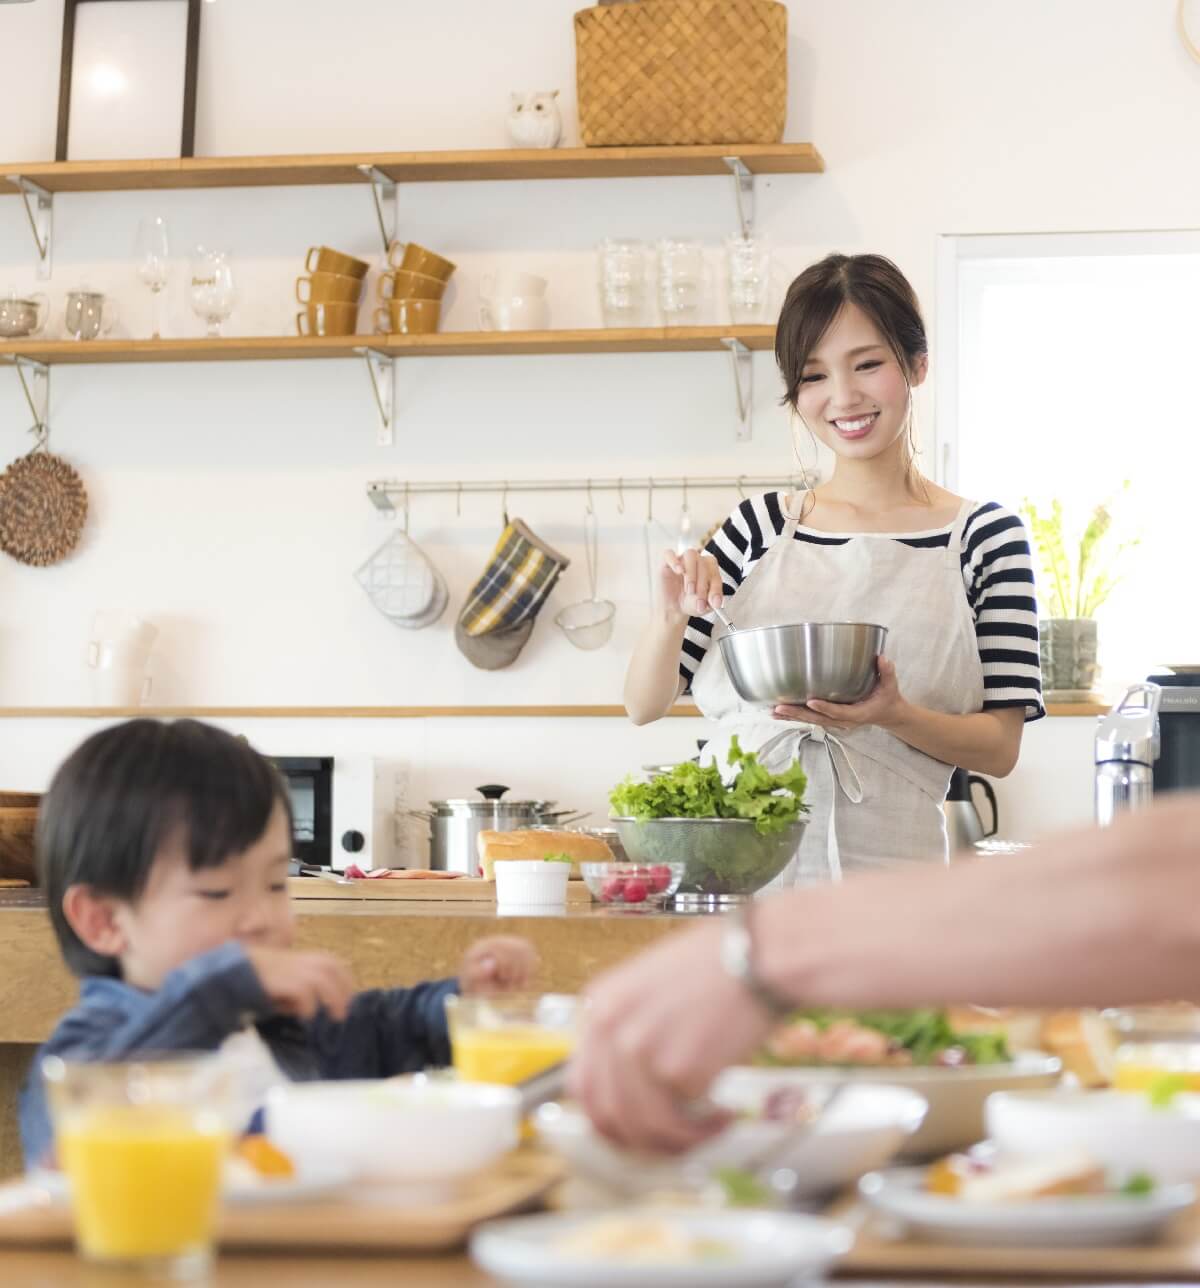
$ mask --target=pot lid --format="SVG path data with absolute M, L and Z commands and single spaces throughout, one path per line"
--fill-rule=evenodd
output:
M 556 802 L 552 800 L 541 801 L 533 800 L 486 800 L 452 798 L 443 800 L 430 800 L 430 806 L 439 813 L 475 813 L 488 816 L 511 814 L 546 813 L 554 812 Z

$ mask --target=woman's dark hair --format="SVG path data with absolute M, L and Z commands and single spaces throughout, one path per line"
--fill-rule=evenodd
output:
M 292 825 L 287 789 L 274 766 L 242 739 L 210 725 L 188 719 L 171 722 L 137 719 L 101 731 L 84 741 L 58 769 L 39 809 L 35 841 L 40 880 L 45 890 L 54 929 L 67 964 L 78 975 L 120 975 L 118 961 L 93 952 L 82 943 L 64 918 L 63 896 L 71 885 L 88 885 L 98 893 L 134 901 L 144 889 L 155 857 L 173 835 L 180 835 L 192 871 L 215 867 L 252 846 L 264 833 L 276 802 L 282 804 Z
M 821 338 L 847 303 L 856 304 L 875 325 L 908 377 L 912 377 L 917 361 L 928 353 L 926 333 L 915 291 L 891 259 L 873 254 L 849 256 L 834 253 L 807 268 L 791 283 L 777 323 L 775 354 L 785 385 L 784 404 L 796 409 L 804 367 Z

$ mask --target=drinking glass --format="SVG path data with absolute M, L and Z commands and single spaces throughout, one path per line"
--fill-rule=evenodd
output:
M 641 241 L 608 238 L 598 246 L 598 269 L 601 309 L 605 327 L 631 327 L 643 324 L 645 315 L 647 276 L 647 254 L 645 245 Z
M 49 1056 L 42 1064 L 54 1129 L 57 1156 L 70 1188 L 78 1251 L 86 1260 L 174 1277 L 201 1277 L 211 1263 L 223 1165 L 231 1138 L 231 1083 L 228 1071 L 211 1056 L 166 1056 L 137 1063 L 76 1063 Z
M 223 321 L 228 318 L 236 301 L 237 295 L 230 255 L 224 251 L 207 250 L 202 246 L 196 248 L 191 261 L 190 286 L 191 308 L 206 324 L 206 335 L 219 338 Z
M 729 305 L 731 321 L 735 323 L 752 323 L 761 321 L 769 292 L 770 252 L 762 238 L 733 236 L 725 240 L 725 263 Z
M 580 999 L 566 994 L 488 996 L 484 997 L 451 996 L 446 999 L 453 1065 L 459 1077 L 466 1081 L 515 1084 L 567 1059 L 575 1047 L 580 1014 Z
M 698 311 L 702 288 L 704 267 L 702 246 L 699 241 L 687 239 L 664 239 L 657 242 L 659 306 L 668 324 L 677 324 L 689 322 Z
M 163 293 L 167 285 L 169 246 L 167 225 L 163 216 L 150 216 L 140 220 L 137 228 L 135 251 L 138 262 L 138 277 L 152 294 L 152 322 L 151 339 L 160 339 L 163 327 L 162 318 Z

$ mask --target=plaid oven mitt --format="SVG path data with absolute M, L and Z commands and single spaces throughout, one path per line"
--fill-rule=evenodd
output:
M 533 622 L 570 560 L 540 539 L 519 519 L 507 523 L 484 572 L 469 592 L 457 624 L 456 640 L 460 649 L 473 664 L 482 669 L 500 669 L 514 661 L 532 631 Z

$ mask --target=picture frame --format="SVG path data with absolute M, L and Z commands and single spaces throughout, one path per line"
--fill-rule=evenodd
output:
M 115 159 L 111 144 L 106 152 L 95 140 L 119 136 L 123 126 L 132 145 L 118 151 L 122 160 L 131 157 L 194 156 L 194 145 L 201 0 L 64 0 L 61 64 L 55 160 L 66 161 L 71 143 L 73 97 L 79 100 L 74 159 Z M 120 45 L 125 59 L 136 61 L 143 75 L 131 86 L 121 66 L 102 61 L 106 40 L 109 47 Z M 77 50 L 78 11 L 85 5 L 96 17 L 82 25 L 96 28 L 93 50 Z M 134 9 L 146 11 L 148 20 L 141 31 L 117 22 Z M 179 149 L 163 150 L 173 135 L 173 119 L 179 119 Z M 112 105 L 108 120 L 112 128 L 106 133 L 105 103 L 115 98 L 124 102 Z M 180 46 L 182 66 L 164 53 L 176 45 Z M 104 23 L 97 22 L 101 6 L 110 10 Z M 83 84 L 72 86 L 83 72 Z M 125 13 L 115 13 L 117 5 L 124 6 Z M 179 109 L 171 107 L 178 96 Z

